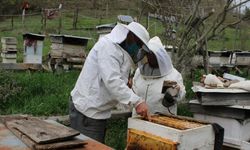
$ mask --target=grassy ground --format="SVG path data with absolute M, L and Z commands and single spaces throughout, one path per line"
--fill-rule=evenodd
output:
M 15 92 L 6 98 L 5 103 L 0 100 L 1 105 L 0 114 L 15 114 L 19 113 L 26 114 L 30 114 L 38 116 L 43 115 L 49 116 L 50 115 L 63 115 L 68 114 L 68 98 L 71 90 L 72 90 L 77 78 L 79 74 L 79 70 L 61 74 L 55 74 L 48 72 L 6 72 L 7 76 L 6 74 L 5 78 L 10 75 L 11 81 L 3 83 L 16 88 L 10 88 L 9 91 L 11 93 Z M 17 92 L 12 89 L 18 89 Z

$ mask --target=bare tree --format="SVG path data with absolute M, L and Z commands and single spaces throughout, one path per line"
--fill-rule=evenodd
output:
M 193 56 L 199 52 L 203 54 L 203 60 L 205 71 L 208 72 L 208 61 L 207 42 L 212 39 L 216 36 L 220 35 L 225 29 L 231 25 L 237 24 L 241 22 L 243 18 L 238 18 L 240 19 L 232 22 L 225 23 L 226 18 L 230 11 L 242 5 L 250 0 L 243 0 L 239 3 L 233 6 L 233 0 L 221 1 L 222 8 L 213 1 L 189 0 L 185 1 L 181 0 L 142 0 L 152 10 L 148 10 L 156 13 L 163 17 L 162 22 L 165 28 L 166 35 L 170 32 L 174 25 L 178 29 L 177 34 L 178 38 L 172 44 L 177 46 L 176 53 L 171 55 L 174 62 L 175 67 L 180 71 L 185 74 L 189 73 L 192 66 L 190 66 Z M 168 21 L 169 16 L 175 16 L 177 21 L 178 22 L 172 23 Z M 166 36 L 165 36 L 166 40 L 170 39 Z

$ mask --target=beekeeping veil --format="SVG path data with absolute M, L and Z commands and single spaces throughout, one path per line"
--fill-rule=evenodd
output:
M 148 31 L 145 28 L 145 27 L 140 24 L 136 22 L 132 22 L 128 25 L 123 24 L 119 23 L 118 23 L 115 27 L 111 32 L 111 33 L 106 36 L 114 42 L 119 44 L 126 39 L 128 32 L 130 31 L 143 42 L 143 47 L 136 53 L 135 57 L 132 57 L 132 58 L 134 62 L 135 63 L 139 62 L 144 56 L 145 55 L 145 51 L 149 51 L 148 48 L 147 44 L 150 38 L 149 35 Z
M 148 47 L 151 51 L 151 52 L 155 54 L 158 64 L 159 68 L 153 68 L 149 66 L 148 62 L 145 63 L 140 66 L 140 71 L 143 76 L 148 77 L 161 77 L 170 74 L 173 69 L 173 67 L 172 62 L 170 57 L 167 53 L 159 37 L 156 36 L 151 39 L 150 39 L 148 43 Z

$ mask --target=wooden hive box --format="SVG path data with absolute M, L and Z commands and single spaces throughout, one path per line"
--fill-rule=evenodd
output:
M 214 150 L 214 140 L 215 138 L 213 129 L 211 125 L 190 119 L 185 118 L 183 117 L 165 116 L 153 115 L 151 122 L 144 120 L 140 118 L 129 118 L 128 121 L 127 149 L 149 149 L 153 148 L 155 150 L 159 149 L 174 150 L 191 150 L 195 149 L 200 150 Z
M 250 66 L 250 52 L 237 52 L 235 53 L 236 57 L 235 65 L 240 66 Z
M 43 43 L 45 36 L 45 35 L 36 34 L 32 33 L 25 33 L 27 34 L 23 34 L 24 44 L 24 63 L 37 64 L 42 64 L 43 47 Z
M 91 38 L 75 36 L 67 35 L 62 35 L 50 34 L 50 40 L 52 44 L 50 54 L 52 58 L 62 58 L 75 57 L 79 57 L 81 58 L 86 57 L 86 49 L 88 41 Z
M 209 51 L 209 64 L 213 66 L 222 66 L 228 64 L 230 64 L 230 60 L 231 52 L 225 51 Z
M 197 98 L 201 104 L 201 105 L 212 106 L 219 106 L 238 105 L 243 106 L 250 105 L 250 99 L 249 101 L 250 93 L 250 92 L 246 91 L 242 89 L 238 89 L 222 88 L 218 88 L 210 89 L 197 85 L 199 86 L 193 86 L 192 89 L 196 94 Z
M 17 43 L 17 39 L 14 37 L 2 37 L 1 39 L 1 43 L 4 44 L 16 45 Z
M 189 103 L 190 108 L 191 112 L 193 112 L 195 118 L 197 119 L 220 124 L 224 129 L 224 145 L 235 148 L 245 149 L 241 147 L 246 147 L 248 146 L 250 150 L 250 143 L 248 142 L 250 138 L 250 118 L 249 114 L 250 110 L 250 106 L 241 106 L 237 105 L 233 106 L 203 106 L 196 100 L 191 100 Z

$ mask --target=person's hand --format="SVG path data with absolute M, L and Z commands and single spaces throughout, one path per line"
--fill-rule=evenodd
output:
M 177 84 L 171 87 L 166 90 L 166 93 L 169 93 L 172 97 L 176 97 L 180 91 L 180 85 Z
M 180 90 L 180 85 L 176 84 L 174 87 L 179 93 Z
M 133 83 L 133 79 L 131 78 L 129 78 L 128 81 L 127 86 L 130 88 L 132 88 Z
M 148 107 L 145 101 L 143 102 L 142 102 L 136 106 L 135 111 L 136 109 L 137 114 L 141 115 L 142 117 L 148 119 L 150 121 L 151 120 L 149 112 Z

